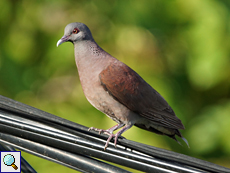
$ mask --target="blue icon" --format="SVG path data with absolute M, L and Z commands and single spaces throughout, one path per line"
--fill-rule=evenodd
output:
M 4 156 L 3 160 L 4 164 L 8 166 L 12 166 L 16 171 L 18 168 L 14 163 L 15 163 L 15 159 L 13 155 L 9 154 L 8 154 Z

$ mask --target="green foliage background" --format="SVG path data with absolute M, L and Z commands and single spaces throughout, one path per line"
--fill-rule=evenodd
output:
M 83 22 L 89 26 L 97 43 L 105 50 L 115 57 L 127 64 L 140 74 L 145 80 L 165 97 L 187 129 L 181 132 L 190 143 L 190 149 L 181 146 L 172 140 L 164 136 L 159 136 L 134 127 L 123 135 L 128 139 L 171 150 L 225 166 L 230 168 L 230 50 L 230 0 L 173 0 L 169 1 L 155 0 L 127 0 L 107 1 L 99 0 L 95 1 L 71 0 L 43 0 L 39 1 L 21 0 L 0 0 L 0 94 L 67 119 L 89 127 L 92 126 L 107 129 L 115 123 L 90 105 L 84 97 L 79 81 L 77 70 L 74 59 L 73 45 L 66 43 L 57 48 L 55 43 L 62 37 L 64 28 L 69 22 Z M 38 172 L 75 172 L 70 169 L 25 153 L 22 154 Z

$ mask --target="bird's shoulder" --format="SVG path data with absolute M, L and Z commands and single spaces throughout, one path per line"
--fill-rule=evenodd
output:
M 101 72 L 99 77 L 100 77 L 101 84 L 105 87 L 109 87 L 107 89 L 113 90 L 123 91 L 124 94 L 125 91 L 131 94 L 135 94 L 137 91 L 139 84 L 145 82 L 137 73 L 128 66 L 125 64 L 119 61 L 114 61 L 116 62 L 111 63 Z

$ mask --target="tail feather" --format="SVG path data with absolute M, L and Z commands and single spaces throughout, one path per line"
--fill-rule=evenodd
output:
M 181 145 L 181 143 L 176 139 L 176 135 L 183 139 L 183 140 L 187 145 L 189 149 L 190 147 L 188 141 L 182 136 L 181 132 L 177 129 L 169 129 L 168 127 L 168 130 L 170 130 L 174 133 L 169 135 L 152 127 L 147 128 L 145 125 L 141 124 L 135 124 L 135 126 L 136 126 L 143 129 L 156 133 L 156 134 L 165 135 L 173 139 L 178 143 Z
M 190 148 L 188 141 L 187 141 L 183 136 L 181 137 L 186 144 L 187 144 L 188 148 Z

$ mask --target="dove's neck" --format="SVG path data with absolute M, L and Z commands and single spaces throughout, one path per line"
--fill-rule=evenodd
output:
M 75 59 L 76 63 L 79 73 L 88 73 L 93 72 L 91 73 L 96 73 L 100 72 L 112 62 L 118 60 L 116 59 L 106 52 L 101 48 L 100 48 L 94 40 L 89 40 L 87 41 L 83 41 L 75 43 L 74 42 Z
M 92 40 L 85 40 L 87 41 L 83 41 L 74 43 L 75 59 L 77 64 L 81 64 L 83 60 L 84 64 L 87 61 L 96 61 L 101 58 L 102 58 L 101 55 L 102 54 L 106 51 L 104 51 Z

